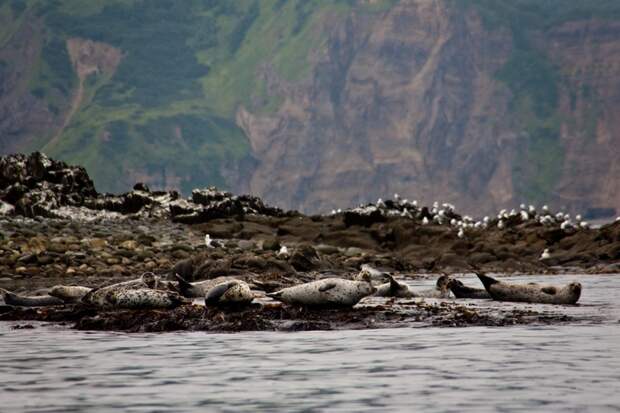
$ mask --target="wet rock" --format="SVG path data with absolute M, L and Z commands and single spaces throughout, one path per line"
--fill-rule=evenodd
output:
M 301 245 L 295 249 L 289 260 L 289 264 L 298 271 L 311 271 L 320 267 L 320 260 L 318 255 L 316 251 L 312 246 L 308 245 Z

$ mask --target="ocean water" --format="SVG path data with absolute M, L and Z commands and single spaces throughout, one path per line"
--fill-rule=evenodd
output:
M 439 327 L 285 333 L 261 332 L 228 334 L 196 333 L 132 334 L 74 331 L 58 325 L 34 324 L 35 329 L 13 329 L 14 323 L 0 323 L 0 412 L 196 412 L 283 411 L 288 412 L 353 411 L 510 412 L 514 411 L 579 412 L 620 411 L 620 305 L 618 299 L 620 276 L 570 276 L 519 277 L 517 281 L 546 280 L 561 283 L 578 279 L 585 286 L 579 306 L 530 306 L 548 308 L 575 316 L 577 321 L 555 325 L 448 328 Z

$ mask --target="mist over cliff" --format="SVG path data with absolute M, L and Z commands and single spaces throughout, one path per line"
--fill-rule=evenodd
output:
M 0 154 L 41 150 L 52 156 L 87 167 L 99 191 L 125 191 L 136 181 L 144 181 L 154 188 L 188 190 L 213 184 L 237 192 L 251 192 L 276 205 L 311 212 L 349 206 L 398 193 L 404 197 L 455 203 L 463 210 L 479 215 L 523 203 L 542 203 L 579 212 L 604 208 L 620 210 L 620 35 L 620 4 L 612 1 L 545 0 L 407 0 L 345 1 L 259 0 L 243 2 L 209 0 L 169 1 L 123 0 L 78 1 L 0 0 Z

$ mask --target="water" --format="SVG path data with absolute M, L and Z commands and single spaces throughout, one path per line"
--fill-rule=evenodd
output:
M 178 412 L 231 411 L 440 411 L 577 411 L 620 411 L 620 306 L 617 302 L 619 276 L 579 276 L 584 288 L 581 307 L 558 307 L 581 317 L 577 322 L 551 326 L 536 326 L 448 328 L 407 328 L 378 330 L 284 333 L 209 334 L 205 333 L 129 334 L 68 331 L 63 327 L 37 324 L 33 330 L 13 330 L 10 324 L 0 323 L 0 411 L 15 412 L 173 411 Z M 575 280 L 574 276 L 552 277 L 557 282 Z

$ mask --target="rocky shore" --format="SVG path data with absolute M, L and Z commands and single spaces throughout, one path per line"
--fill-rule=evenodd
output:
M 94 287 L 134 278 L 147 271 L 166 277 L 178 272 L 190 281 L 230 276 L 259 284 L 265 292 L 325 277 L 329 274 L 351 279 L 363 263 L 385 268 L 404 278 L 429 277 L 433 274 L 469 272 L 473 267 L 500 273 L 555 273 L 559 272 L 620 273 L 620 221 L 594 229 L 579 219 L 541 207 L 522 206 L 516 211 L 500 211 L 497 216 L 475 219 L 462 215 L 450 204 L 422 206 L 394 195 L 393 199 L 325 215 L 309 216 L 268 206 L 255 196 L 238 196 L 212 188 L 195 190 L 188 199 L 175 192 L 150 191 L 146 185 L 137 184 L 131 192 L 122 195 L 98 194 L 84 169 L 50 159 L 41 153 L 0 157 L 0 288 L 28 294 L 43 293 L 54 284 L 76 284 Z M 490 314 L 453 303 L 437 305 L 415 302 L 410 304 L 361 306 L 349 311 L 307 311 L 279 306 L 266 302 L 239 313 L 205 312 L 204 307 L 188 305 L 169 312 L 154 311 L 101 313 L 85 308 L 16 309 L 3 307 L 0 319 L 73 321 L 78 328 L 152 331 L 194 329 L 226 331 L 253 330 L 299 330 L 315 328 L 364 328 L 416 322 L 443 325 L 492 325 L 549 320 L 546 315 Z M 207 233 L 213 241 L 207 246 L 204 239 Z

